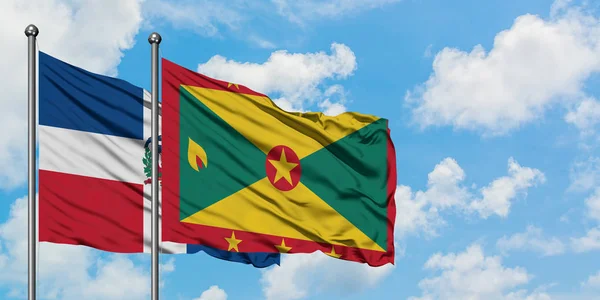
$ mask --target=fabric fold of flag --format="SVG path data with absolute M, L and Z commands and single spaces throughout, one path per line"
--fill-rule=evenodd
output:
M 151 236 L 150 162 L 151 94 L 142 88 L 123 80 L 93 73 L 64 62 L 43 52 L 39 53 L 39 241 L 64 244 L 83 245 L 110 252 L 125 253 L 149 253 Z M 279 263 L 279 256 L 272 253 L 239 253 L 174 242 L 161 242 L 161 253 L 195 253 L 201 250 L 216 258 L 264 267 Z
M 162 82 L 164 127 L 162 138 L 164 166 L 163 173 L 163 239 L 167 241 L 205 245 L 224 250 L 245 252 L 306 253 L 321 251 L 336 258 L 379 266 L 394 262 L 394 237 L 396 172 L 394 147 L 391 140 L 387 120 L 375 116 L 350 112 L 333 117 L 317 113 L 290 113 L 279 108 L 265 95 L 238 84 L 218 80 L 189 70 L 162 58 Z

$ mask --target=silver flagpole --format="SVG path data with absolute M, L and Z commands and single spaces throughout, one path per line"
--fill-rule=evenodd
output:
M 36 271 L 37 263 L 36 259 L 37 241 L 37 222 L 36 218 L 37 214 L 36 199 L 36 126 L 37 122 L 36 117 L 36 96 L 37 91 L 36 80 L 36 56 L 37 52 L 36 45 L 36 38 L 39 32 L 38 28 L 32 24 L 25 28 L 25 34 L 28 39 L 28 300 L 36 300 Z
M 152 257 L 151 262 L 152 265 L 151 270 L 151 300 L 159 300 L 159 222 L 158 224 L 159 211 L 158 198 L 159 200 L 158 171 L 158 119 L 159 115 L 158 110 L 158 68 L 159 60 L 158 53 L 159 45 L 162 39 L 158 33 L 153 33 L 149 36 L 148 40 L 151 45 L 151 76 L 152 104 L 151 111 L 152 115 L 151 120 L 151 135 L 152 141 L 151 145 L 152 161 L 151 194 L 152 200 L 151 213 L 152 217 L 151 226 L 151 253 Z

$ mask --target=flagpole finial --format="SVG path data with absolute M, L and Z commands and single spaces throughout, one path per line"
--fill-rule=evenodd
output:
M 148 39 L 149 43 L 152 44 L 160 44 L 162 40 L 162 39 L 159 33 L 154 32 L 152 33 L 151 33 Z
M 24 32 L 27 37 L 32 36 L 37 37 L 38 33 L 39 35 L 39 31 L 38 29 L 35 25 L 31 24 L 27 26 Z

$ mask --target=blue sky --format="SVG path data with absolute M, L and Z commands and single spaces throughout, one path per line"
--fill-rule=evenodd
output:
M 357 263 L 338 261 L 320 254 L 283 256 L 282 266 L 262 270 L 214 259 L 205 254 L 162 256 L 162 299 L 425 299 L 600 299 L 600 154 L 598 150 L 600 46 L 600 5 L 592 1 L 539 0 L 521 1 L 348 0 L 194 1 L 139 0 L 79 1 L 28 1 L 28 6 L 16 6 L 22 1 L 10 0 L 0 4 L 7 17 L 0 21 L 2 39 L 17 46 L 0 50 L 2 69 L 0 85 L 5 92 L 0 126 L 7 129 L 0 143 L 0 271 L 1 298 L 23 297 L 26 284 L 25 202 L 16 199 L 26 196 L 25 168 L 26 42 L 22 29 L 31 22 L 39 26 L 39 49 L 94 72 L 113 75 L 150 89 L 150 49 L 146 39 L 153 30 L 162 34 L 161 56 L 186 67 L 220 79 L 241 83 L 267 94 L 282 107 L 291 110 L 337 112 L 356 111 L 388 118 L 397 152 L 398 176 L 396 241 L 398 248 L 396 265 L 373 269 Z M 40 290 L 44 298 L 73 299 L 149 299 L 149 255 L 108 255 L 88 248 L 45 244 L 40 248 Z

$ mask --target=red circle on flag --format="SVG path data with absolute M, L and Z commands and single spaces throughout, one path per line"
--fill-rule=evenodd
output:
M 283 145 L 279 145 L 274 147 L 268 152 L 265 164 L 267 177 L 274 187 L 282 191 L 287 191 L 291 190 L 297 186 L 300 180 L 301 174 L 301 167 L 299 159 L 296 153 L 289 147 Z

